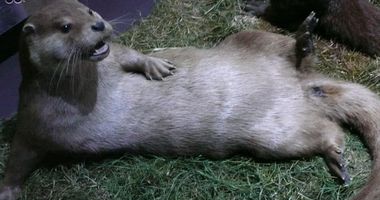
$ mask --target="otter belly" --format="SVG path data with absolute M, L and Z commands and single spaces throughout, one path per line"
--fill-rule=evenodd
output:
M 247 145 L 253 146 L 257 144 L 257 150 L 264 147 L 279 148 L 293 135 L 299 133 L 307 107 L 303 97 L 303 93 L 291 63 L 279 56 L 268 57 L 259 55 L 247 56 L 238 52 L 232 52 L 226 55 L 223 51 L 216 49 L 205 50 L 189 49 L 175 49 L 158 53 L 153 56 L 170 59 L 179 66 L 175 75 L 163 81 L 147 81 L 142 76 L 122 74 L 119 79 L 114 80 L 116 76 L 106 76 L 114 79 L 102 81 L 111 84 L 99 89 L 98 105 L 88 121 L 83 127 L 91 127 L 91 133 L 83 135 L 87 143 L 80 143 L 84 149 L 120 149 L 157 154 L 170 155 L 185 155 L 204 154 L 212 156 L 223 156 L 242 149 Z

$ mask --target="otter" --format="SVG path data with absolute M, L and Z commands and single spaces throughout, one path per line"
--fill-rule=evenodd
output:
M 187 156 L 204 155 L 211 158 L 223 159 L 241 153 L 260 159 L 270 160 L 293 159 L 318 155 L 323 156 L 329 169 L 344 183 L 348 184 L 350 180 L 344 159 L 344 133 L 340 124 L 349 124 L 356 128 L 368 145 L 373 157 L 373 169 L 369 181 L 354 199 L 367 200 L 379 199 L 380 192 L 377 188 L 380 178 L 379 136 L 380 122 L 380 100 L 377 95 L 361 85 L 327 78 L 312 71 L 314 49 L 311 36 L 317 22 L 313 12 L 304 22 L 297 33 L 296 39 L 273 33 L 258 31 L 235 33 L 213 48 L 203 49 L 189 47 L 168 49 L 148 55 L 172 61 L 176 67 L 175 74 L 160 81 L 150 81 L 138 74 L 126 73 L 118 59 L 125 58 L 128 64 L 140 66 L 139 59 L 124 53 L 120 46 L 108 45 L 109 53 L 90 62 L 94 47 L 77 49 L 60 32 L 50 27 L 57 27 L 65 31 L 68 27 L 56 26 L 55 20 L 70 20 L 74 16 L 70 32 L 79 38 L 101 33 L 90 29 L 93 23 L 100 20 L 84 6 L 69 4 L 45 8 L 30 18 L 25 26 L 22 41 L 25 50 L 38 48 L 33 52 L 23 52 L 23 81 L 20 91 L 21 96 L 17 121 L 17 129 L 14 136 L 3 182 L 0 188 L 0 199 L 16 199 L 26 178 L 48 155 L 61 153 L 80 154 L 95 154 L 119 151 L 134 154 L 169 156 Z M 71 47 L 79 52 L 74 58 L 66 57 L 63 75 L 52 76 L 59 64 L 46 65 L 31 61 L 39 60 L 52 62 L 62 49 L 39 50 L 35 37 L 40 41 L 55 38 L 54 42 Z M 43 24 L 38 24 L 37 16 L 46 18 Z M 94 41 L 103 41 L 102 37 L 95 37 Z M 80 36 L 83 31 L 86 36 Z M 86 23 L 81 25 L 77 21 Z
M 275 25 L 292 31 L 296 30 L 308 14 L 312 11 L 316 12 L 317 16 L 320 20 L 316 32 L 327 39 L 334 39 L 344 44 L 353 49 L 358 50 L 372 57 L 380 55 L 380 10 L 377 6 L 373 5 L 367 0 L 246 0 L 246 5 L 245 10 L 254 15 L 261 17 Z
M 13 156 L 19 157 L 15 163 L 11 157 L 8 167 L 10 171 L 19 168 L 13 175 L 6 177 L 0 195 L 0 199 L 15 199 L 14 194 L 19 188 L 9 186 L 23 181 L 25 174 L 36 162 L 40 156 L 37 152 L 40 147 L 33 144 L 51 140 L 46 137 L 32 136 L 53 129 L 58 133 L 61 126 L 53 127 L 48 124 L 58 122 L 61 114 L 65 115 L 71 112 L 73 121 L 80 120 L 85 115 L 90 116 L 93 111 L 97 109 L 96 103 L 102 101 L 98 95 L 97 88 L 101 85 L 107 85 L 103 75 L 97 70 L 109 67 L 117 68 L 126 73 L 143 73 L 148 80 L 156 80 L 160 81 L 164 78 L 173 74 L 175 67 L 170 61 L 163 59 L 142 54 L 125 46 L 111 42 L 113 27 L 97 13 L 75 0 L 57 0 L 50 3 L 44 8 L 32 14 L 23 27 L 20 43 L 20 60 L 23 79 L 20 88 L 20 97 L 18 113 L 18 130 L 15 138 L 27 136 L 31 138 L 21 142 L 19 139 L 15 139 Z M 34 148 L 29 154 L 17 153 L 18 151 L 27 152 L 26 146 Z M 38 128 L 32 130 L 28 130 L 36 121 Z M 62 119 L 62 125 L 70 122 L 70 118 Z M 75 140 L 75 135 L 68 136 L 65 130 L 65 135 Z M 53 145 L 56 142 L 52 141 L 45 145 Z M 51 121 L 43 125 L 49 117 Z M 121 87 L 122 83 L 118 84 L 112 86 Z M 103 94 L 113 96 L 109 94 Z

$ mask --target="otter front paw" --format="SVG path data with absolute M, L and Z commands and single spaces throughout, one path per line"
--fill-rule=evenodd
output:
M 168 76 L 173 75 L 174 71 L 176 68 L 173 63 L 165 59 L 163 59 L 152 57 L 148 57 L 150 58 L 146 60 L 144 64 L 143 70 L 145 75 L 148 80 L 163 80 L 163 78 Z

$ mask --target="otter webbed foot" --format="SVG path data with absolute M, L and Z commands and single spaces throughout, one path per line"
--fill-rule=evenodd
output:
M 263 16 L 266 10 L 269 6 L 269 1 L 267 0 L 246 0 L 246 3 L 244 9 L 247 12 L 253 15 L 254 16 L 260 17 Z
M 299 27 L 298 31 L 300 31 L 300 30 L 304 32 L 305 31 L 313 32 L 315 29 L 317 25 L 319 20 L 316 16 L 316 13 L 313 11 L 312 11 Z
M 296 34 L 296 54 L 303 58 L 310 54 L 314 52 L 314 45 L 312 35 L 317 25 L 319 20 L 315 17 L 315 13 L 312 11 L 309 15 L 299 27 Z
M 314 53 L 314 44 L 312 34 L 314 31 L 317 25 L 319 20 L 315 17 L 315 12 L 311 12 L 309 15 L 299 27 L 296 33 L 296 68 L 301 69 L 305 67 L 303 66 L 308 64 L 303 63 L 303 60 Z
M 174 64 L 168 60 L 154 57 L 147 57 L 147 58 L 144 62 L 143 67 L 143 71 L 145 75 L 148 80 L 163 80 L 163 78 L 168 76 L 173 75 L 174 71 L 176 68 Z
M 343 151 L 342 150 L 338 148 L 333 148 L 335 149 L 330 149 L 326 154 L 324 158 L 326 163 L 332 174 L 336 176 L 339 180 L 340 182 L 346 186 L 348 186 L 351 180 L 348 171 L 346 167 L 346 163 L 344 159 Z

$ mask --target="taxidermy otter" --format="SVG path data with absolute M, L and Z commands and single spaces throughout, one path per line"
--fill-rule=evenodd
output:
M 166 50 L 150 55 L 173 61 L 177 67 L 175 74 L 162 81 L 150 81 L 140 75 L 124 72 L 129 71 L 145 72 L 149 69 L 162 70 L 158 75 L 169 74 L 170 64 L 157 58 L 142 55 L 104 40 L 109 34 L 108 25 L 93 11 L 75 2 L 62 5 L 53 5 L 41 10 L 27 21 L 21 41 L 23 52 L 21 52 L 23 80 L 20 90 L 21 96 L 16 130 L 0 193 L 0 199 L 16 199 L 26 178 L 47 155 L 57 153 L 94 154 L 120 151 L 136 154 L 149 154 L 167 156 L 186 156 L 203 155 L 213 158 L 224 158 L 241 153 L 268 160 L 289 159 L 318 155 L 323 156 L 332 173 L 348 185 L 350 179 L 343 159 L 344 145 L 344 133 L 338 124 L 346 123 L 356 127 L 367 143 L 373 156 L 374 167 L 369 181 L 354 199 L 378 199 L 380 192 L 376 187 L 380 180 L 379 161 L 380 100 L 377 95 L 360 85 L 329 79 L 311 72 L 313 45 L 310 37 L 317 21 L 312 13 L 300 27 L 296 39 L 276 34 L 258 31 L 238 33 L 230 36 L 217 46 L 210 49 L 182 48 Z M 103 22 L 105 27 L 100 26 L 98 22 Z M 72 59 L 71 51 L 76 52 Z M 59 46 L 64 48 L 45 48 Z
M 334 38 L 352 48 L 360 51 L 371 56 L 380 56 L 380 8 L 373 5 L 367 0 L 247 0 L 246 10 L 255 15 L 263 18 L 273 24 L 292 31 L 297 29 L 297 28 L 311 11 L 315 11 L 320 21 L 315 31 L 327 39 Z

